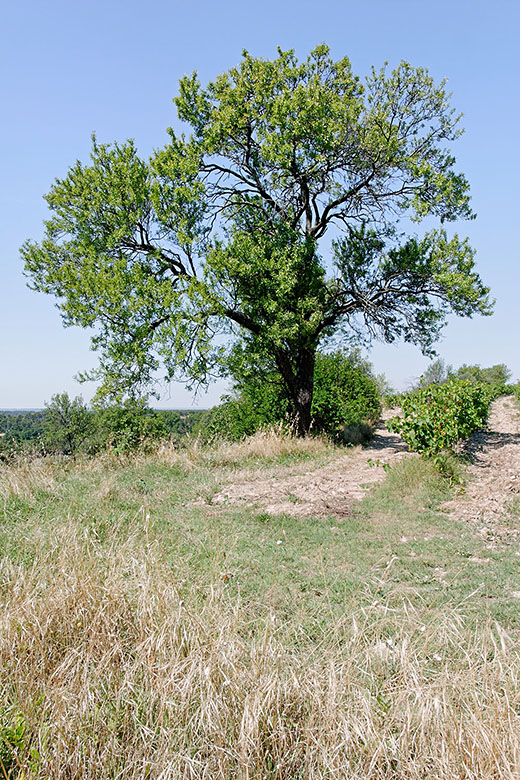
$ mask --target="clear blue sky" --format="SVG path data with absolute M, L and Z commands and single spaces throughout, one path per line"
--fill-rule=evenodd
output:
M 2 121 L 0 125 L 0 218 L 2 222 L 0 305 L 0 408 L 39 407 L 55 393 L 65 390 L 89 400 L 95 388 L 73 381 L 75 372 L 95 365 L 96 355 L 90 351 L 88 334 L 78 329 L 64 329 L 52 299 L 26 288 L 17 250 L 26 238 L 39 239 L 47 210 L 42 196 L 76 159 L 88 158 L 92 130 L 104 142 L 134 137 L 144 156 L 167 141 L 165 129 L 176 121 L 173 100 L 181 76 L 196 69 L 204 83 L 238 62 L 243 48 L 265 59 L 276 55 L 276 47 L 294 48 L 302 58 L 318 43 L 329 43 L 334 57 L 350 56 L 355 73 L 365 76 L 372 65 L 396 64 L 402 59 L 427 68 L 437 80 L 447 76 L 453 105 L 464 114 L 465 135 L 453 146 L 458 166 L 469 178 L 477 221 L 456 225 L 457 232 L 469 236 L 476 250 L 479 271 L 497 299 L 494 317 L 450 321 L 438 350 L 449 363 L 507 364 L 520 380 L 520 267 L 517 234 L 519 173 L 520 4 L 515 0 L 438 0 L 434 3 L 415 0 L 321 0 L 264 0 L 259 4 L 233 0 L 179 2 L 175 0 L 94 0 L 75 2 L 68 0 L 19 0 L 3 5 L 0 52 Z M 369 355 L 377 372 L 384 372 L 395 387 L 406 387 L 429 363 L 415 347 L 375 346 Z M 173 384 L 159 405 L 172 407 L 191 406 L 191 395 Z M 203 407 L 217 402 L 221 384 L 197 401 Z

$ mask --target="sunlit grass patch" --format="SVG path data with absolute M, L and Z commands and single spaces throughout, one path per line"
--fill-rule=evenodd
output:
M 520 639 L 516 582 L 519 563 L 513 549 L 487 550 L 468 528 L 438 512 L 451 487 L 424 458 L 408 457 L 385 472 L 385 480 L 343 516 L 314 518 L 274 515 L 252 507 L 215 506 L 210 498 L 234 473 L 269 462 L 274 474 L 293 469 L 291 458 L 303 457 L 316 464 L 346 451 L 313 444 L 317 448 L 263 443 L 251 458 L 238 459 L 241 449 L 214 448 L 207 453 L 175 450 L 74 463 L 64 470 L 57 460 L 12 472 L 14 491 L 3 483 L 0 539 L 0 714 L 5 762 L 27 780 L 135 778 L 330 778 L 405 780 L 518 777 L 520 748 Z
M 400 501 L 410 508 L 416 507 L 421 508 L 434 506 L 449 496 L 450 486 L 431 460 L 419 457 L 410 457 L 402 459 L 387 469 L 386 480 L 374 488 L 370 495 L 369 501 L 373 502 Z
M 307 625 L 267 603 L 254 604 L 228 594 L 225 582 L 214 582 L 203 599 L 188 587 L 181 594 L 174 569 L 166 560 L 159 544 L 143 546 L 138 535 L 130 534 L 123 546 L 114 539 L 100 543 L 76 523 L 70 523 L 54 536 L 60 555 L 53 554 L 52 547 L 28 568 L 2 562 L 2 630 L 0 636 L 0 683 L 5 754 L 25 777 L 57 778 L 164 777 L 242 777 L 334 777 L 425 778 L 494 777 L 516 778 L 520 733 L 518 705 L 520 658 L 516 637 L 494 621 L 484 621 L 477 632 L 469 630 L 462 613 L 412 604 L 399 589 L 380 596 L 377 581 L 368 570 L 364 591 L 337 617 Z M 8 735 L 23 721 L 23 738 L 16 743 Z

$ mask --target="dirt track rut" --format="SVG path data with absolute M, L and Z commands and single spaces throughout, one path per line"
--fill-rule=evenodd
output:
M 354 502 L 362 498 L 370 487 L 385 478 L 385 466 L 394 464 L 403 457 L 415 457 L 407 451 L 407 445 L 395 434 L 388 433 L 382 420 L 369 447 L 347 450 L 332 461 L 320 467 L 310 466 L 306 463 L 270 470 L 240 472 L 211 502 L 218 505 L 242 505 L 273 514 L 283 513 L 294 516 L 346 516 Z M 500 398 L 493 403 L 487 429 L 473 434 L 465 448 L 470 460 L 465 490 L 443 505 L 442 511 L 458 520 L 467 521 L 491 545 L 497 541 L 520 543 L 520 411 L 512 397 Z
M 503 542 L 520 543 L 520 412 L 513 397 L 502 397 L 493 402 L 487 428 L 473 434 L 464 448 L 471 461 L 468 470 L 468 477 L 464 492 L 444 504 L 442 509 L 456 519 L 469 522 L 488 543 Z
M 293 516 L 335 516 L 340 517 L 348 514 L 352 503 L 362 498 L 372 485 L 383 480 L 386 474 L 384 466 L 389 465 L 404 457 L 410 457 L 406 444 L 395 434 L 389 432 L 382 421 L 376 430 L 371 446 L 347 449 L 330 463 L 317 468 L 306 463 L 281 469 L 277 467 L 276 472 L 262 470 L 237 476 L 232 484 L 227 485 L 214 499 L 212 503 L 222 505 L 245 505 L 273 514 L 285 514 Z

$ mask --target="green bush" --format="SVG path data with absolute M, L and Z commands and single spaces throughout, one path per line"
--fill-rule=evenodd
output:
M 284 423 L 290 428 L 289 404 L 283 393 L 281 385 L 268 383 L 262 388 L 260 384 L 248 388 L 244 388 L 241 393 L 234 396 L 224 396 L 221 404 L 208 411 L 201 419 L 195 430 L 196 434 L 204 441 L 210 441 L 222 438 L 233 441 L 237 441 L 252 435 L 261 428 Z
M 314 396 L 312 408 L 312 431 L 326 433 L 341 439 L 347 430 L 347 440 L 351 438 L 349 430 L 357 442 L 367 438 L 374 423 L 380 416 L 381 406 L 376 379 L 371 375 L 369 365 L 359 359 L 359 355 L 348 356 L 341 352 L 318 354 L 314 373 Z M 291 428 L 290 403 L 287 392 L 281 381 L 273 374 L 266 373 L 261 377 L 248 377 L 246 381 L 242 380 L 236 396 L 227 396 L 219 406 L 215 407 L 201 420 L 198 433 L 203 440 L 222 438 L 237 440 L 253 434 L 262 427 L 283 424 Z
M 317 355 L 314 377 L 314 392 L 312 410 L 313 428 L 335 436 L 341 435 L 344 429 L 362 424 L 372 425 L 379 419 L 381 412 L 381 403 L 375 379 L 369 374 L 363 366 L 357 366 L 341 352 Z
M 78 453 L 92 433 L 93 429 L 93 413 L 88 410 L 81 397 L 70 399 L 66 392 L 54 395 L 46 406 L 43 417 L 43 430 L 42 439 L 44 448 L 47 453 L 67 455 L 74 455 Z
M 26 723 L 23 715 L 19 714 L 14 715 L 10 712 L 5 710 L 0 710 L 0 778 L 8 778 L 23 777 L 25 773 L 17 771 L 20 766 L 18 754 L 23 752 L 27 748 Z
M 455 378 L 470 381 L 476 384 L 484 384 L 493 386 L 499 388 L 505 386 L 511 377 L 511 372 L 505 364 L 499 364 L 486 368 L 482 368 L 478 365 L 471 365 L 463 364 L 455 374 Z
M 109 406 L 96 411 L 96 421 L 97 435 L 93 438 L 92 445 L 94 450 L 108 448 L 118 452 L 127 452 L 146 447 L 149 443 L 168 437 L 168 429 L 165 419 L 157 412 L 147 407 L 143 401 L 137 400 L 129 400 L 118 406 Z
M 392 393 L 385 396 L 383 400 L 386 408 L 390 409 L 402 406 L 403 400 L 407 394 L 406 392 L 402 392 L 398 393 Z
M 142 400 L 130 400 L 119 406 L 110 406 L 93 410 L 87 408 L 80 397 L 71 400 L 66 392 L 54 396 L 46 407 L 43 419 L 43 433 L 42 438 L 45 452 L 53 454 L 75 455 L 81 452 L 91 455 L 108 448 L 120 452 L 126 452 L 145 446 L 148 442 L 168 437 L 168 430 L 165 419 L 157 412 L 147 407 Z
M 189 435 L 199 423 L 200 419 L 206 414 L 206 410 L 195 409 L 181 410 L 160 409 L 153 412 L 162 422 L 168 438 L 178 444 L 182 442 L 183 438 Z
M 483 368 L 477 364 L 463 364 L 456 370 L 450 365 L 446 365 L 442 359 L 438 359 L 430 364 L 420 379 L 417 388 L 425 388 L 433 384 L 444 384 L 450 381 L 463 380 L 475 384 L 488 386 L 492 387 L 496 397 L 507 393 L 507 384 L 511 376 L 511 372 L 505 364 L 497 364 L 493 366 Z
M 413 451 L 435 458 L 451 451 L 459 441 L 467 439 L 472 432 L 486 424 L 490 404 L 495 396 L 495 389 L 490 385 L 476 384 L 468 380 L 453 380 L 441 385 L 433 385 L 413 392 L 402 398 L 403 417 L 395 417 L 387 422 L 388 429 L 399 433 Z
M 505 390 L 507 394 L 513 394 L 518 404 L 520 404 L 520 383 L 518 383 L 514 385 L 510 385 L 506 386 Z

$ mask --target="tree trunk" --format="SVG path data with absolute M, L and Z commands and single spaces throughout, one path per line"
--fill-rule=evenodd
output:
M 309 433 L 312 419 L 311 412 L 314 384 L 315 348 L 302 348 L 297 354 L 295 359 L 291 360 L 286 352 L 277 352 L 275 356 L 278 367 L 287 385 L 293 405 L 295 429 L 298 436 L 304 436 Z

